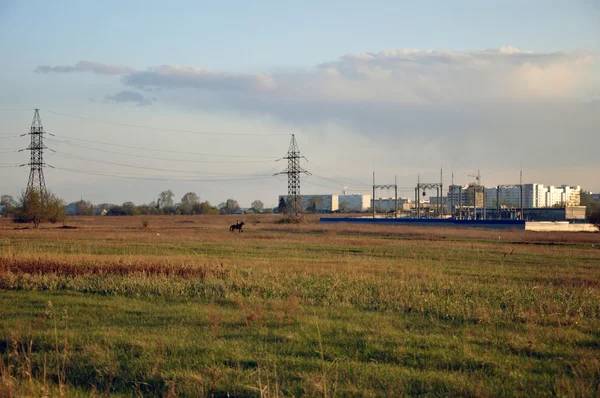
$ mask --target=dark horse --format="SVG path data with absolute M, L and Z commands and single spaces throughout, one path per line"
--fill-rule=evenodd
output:
M 230 226 L 230 232 L 232 232 L 237 229 L 238 229 L 240 233 L 243 232 L 242 228 L 244 224 L 244 222 L 241 222 L 234 224 Z

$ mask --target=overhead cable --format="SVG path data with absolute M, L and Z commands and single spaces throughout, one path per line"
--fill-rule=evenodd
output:
M 63 144 L 79 148 L 87 149 L 100 152 L 108 153 L 130 157 L 142 158 L 154 160 L 162 160 L 178 162 L 201 163 L 231 164 L 242 163 L 270 163 L 274 160 L 251 160 L 229 161 L 198 160 L 191 160 L 170 158 L 156 157 L 150 156 L 138 155 L 127 153 L 117 152 L 104 149 L 94 148 L 54 139 L 47 139 L 47 141 Z M 211 155 L 214 156 L 228 156 L 226 155 Z M 202 155 L 205 156 L 210 156 L 208 155 Z
M 127 127 L 144 129 L 149 130 L 163 131 L 187 133 L 206 135 L 221 135 L 244 136 L 288 136 L 291 134 L 273 133 L 242 133 L 220 132 L 215 132 L 197 131 L 177 129 L 145 126 L 126 123 L 103 120 L 67 114 L 49 110 L 45 111 L 57 115 L 63 116 L 100 123 L 116 125 Z
M 175 153 L 180 154 L 197 155 L 204 156 L 225 157 L 234 158 L 246 158 L 269 159 L 274 160 L 279 158 L 273 157 L 267 157 L 247 155 L 240 155 L 218 154 L 192 152 L 180 151 L 161 149 L 156 149 L 144 147 L 121 144 L 112 143 L 99 141 L 89 140 L 66 136 L 53 134 L 53 136 L 62 138 L 72 140 L 91 143 L 102 145 L 112 146 L 126 148 L 142 150 L 156 152 Z
M 57 166 L 51 167 L 54 169 L 78 173 L 85 174 L 118 178 L 129 179 L 160 181 L 187 182 L 218 182 L 239 181 L 243 181 L 265 179 L 272 178 L 272 176 L 252 177 L 241 178 L 211 179 L 182 179 L 166 178 L 144 177 L 124 175 L 120 175 L 102 172 L 90 171 L 75 169 L 65 168 Z

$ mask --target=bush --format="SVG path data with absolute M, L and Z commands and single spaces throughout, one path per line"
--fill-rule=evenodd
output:
M 306 220 L 304 216 L 303 215 L 299 215 L 295 216 L 293 215 L 289 215 L 281 218 L 276 221 L 276 224 L 305 224 Z
M 41 222 L 49 222 L 54 223 L 66 220 L 65 203 L 55 195 L 49 192 L 42 194 L 37 189 L 30 189 L 22 194 L 18 201 L 18 204 L 15 210 L 15 214 L 13 221 L 17 223 L 34 223 L 34 227 L 37 228 Z

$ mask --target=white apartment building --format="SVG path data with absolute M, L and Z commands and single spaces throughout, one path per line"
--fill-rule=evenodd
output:
M 340 210 L 347 211 L 355 211 L 360 212 L 365 211 L 370 208 L 371 204 L 371 195 L 351 194 L 349 195 L 339 195 L 338 200 L 338 206 Z
M 330 212 L 337 211 L 339 207 L 339 195 L 301 195 L 301 199 L 300 204 L 303 212 L 305 211 L 314 204 L 317 212 Z M 288 203 L 288 195 L 280 195 L 278 201 L 282 198 Z
M 376 211 L 381 212 L 385 212 L 394 211 L 396 208 L 396 200 L 392 197 L 386 198 L 388 197 L 375 198 L 375 207 Z M 398 210 L 402 210 L 406 207 L 403 204 L 412 203 L 412 200 L 405 197 L 399 197 L 397 200 L 397 206 Z M 373 201 L 371 199 L 371 207 Z
M 578 186 L 573 186 L 563 185 L 559 187 L 551 186 L 546 187 L 542 184 L 523 184 L 523 206 L 526 208 L 535 208 L 552 207 L 557 205 L 572 206 L 579 206 L 581 188 Z M 521 207 L 521 191 L 520 187 L 506 188 L 500 188 L 499 193 L 497 187 L 492 188 L 486 188 L 486 207 L 493 208 L 499 205 L 503 207 Z
M 462 206 L 473 206 L 475 203 L 478 208 L 483 207 L 483 193 L 478 187 L 477 189 L 472 186 L 468 185 L 461 186 L 457 185 L 451 185 L 448 192 L 447 197 L 447 205 L 456 207 L 462 204 Z M 435 201 L 430 204 L 434 205 Z M 435 200 L 435 196 L 433 199 Z

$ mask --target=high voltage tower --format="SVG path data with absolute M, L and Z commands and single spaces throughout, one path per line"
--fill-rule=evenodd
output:
M 288 159 L 288 167 L 283 171 L 275 175 L 284 174 L 288 174 L 288 206 L 291 206 L 291 214 L 297 215 L 301 206 L 300 201 L 300 174 L 312 175 L 300 166 L 300 159 L 302 158 L 306 159 L 300 152 L 294 134 L 292 134 L 290 145 L 286 156 L 282 159 Z
M 30 172 L 26 192 L 28 192 L 32 189 L 38 190 L 41 198 L 45 198 L 47 193 L 43 171 L 45 164 L 43 160 L 43 150 L 48 148 L 43 144 L 44 131 L 39 113 L 39 109 L 35 109 L 32 125 L 28 134 L 31 136 L 31 140 L 30 144 L 26 150 L 30 150 L 30 161 L 28 164 L 30 167 Z

